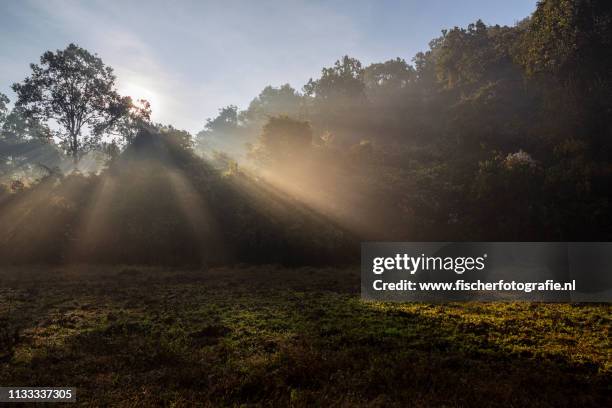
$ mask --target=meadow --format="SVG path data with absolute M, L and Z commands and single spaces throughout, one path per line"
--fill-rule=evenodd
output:
M 610 357 L 611 305 L 603 304 L 487 303 L 377 303 L 360 300 L 358 268 L 286 268 L 278 266 L 240 266 L 206 269 L 184 269 L 153 267 L 75 265 L 52 267 L 3 267 L 0 271 L 0 383 L 4 386 L 76 386 L 78 406 L 194 406 L 449 406 L 556 406 L 611 406 L 612 361 Z

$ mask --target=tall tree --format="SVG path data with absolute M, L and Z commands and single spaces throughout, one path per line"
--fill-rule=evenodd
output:
M 540 1 L 531 19 L 525 38 L 522 60 L 529 74 L 552 73 L 565 82 L 578 82 L 580 86 L 599 85 L 603 81 L 609 81 L 612 70 L 612 54 L 609 50 L 612 46 L 612 2 L 605 0 L 559 0 L 557 1 Z
M 27 116 L 45 121 L 54 120 L 60 128 L 56 133 L 65 151 L 77 162 L 83 153 L 99 145 L 103 134 L 117 123 L 119 119 L 128 114 L 132 100 L 128 97 L 121 97 L 115 89 L 115 78 L 112 68 L 105 65 L 99 57 L 74 44 L 70 44 L 65 50 L 47 51 L 40 57 L 40 64 L 31 64 L 32 74 L 21 83 L 15 83 L 12 87 L 18 97 L 15 105 L 22 109 Z
M 540 84 L 547 100 L 549 123 L 560 128 L 559 134 L 564 134 L 564 138 L 580 138 L 586 141 L 593 155 L 604 161 L 608 161 L 612 154 L 612 2 L 605 0 L 560 0 L 556 1 L 541 1 L 531 18 L 518 56 L 528 74 Z

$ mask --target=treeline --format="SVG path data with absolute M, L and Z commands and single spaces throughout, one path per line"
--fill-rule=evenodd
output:
M 432 40 L 428 51 L 416 55 L 410 64 L 400 58 L 365 66 L 347 55 L 306 83 L 300 93 L 288 85 L 265 88 L 243 112 L 232 106 L 224 107 L 216 118 L 209 120 L 197 139 L 203 152 L 216 149 L 232 152 L 239 162 L 242 157 L 253 159 L 260 165 L 331 200 L 321 205 L 327 214 L 336 214 L 371 239 L 489 240 L 609 240 L 612 236 L 610 211 L 612 134 L 612 3 L 605 1 L 540 1 L 534 14 L 512 27 L 486 26 L 481 20 L 464 28 L 445 29 L 440 37 Z M 279 120 L 285 120 L 287 129 L 271 137 L 265 126 L 279 127 Z M 299 122 L 308 122 L 311 133 L 289 131 Z M 366 219 L 367 226 L 356 226 L 355 218 Z M 285 164 L 269 160 L 284 157 Z M 298 156 L 310 165 L 297 164 Z
M 141 130 L 123 152 L 109 161 L 100 173 L 85 175 L 77 171 L 67 174 L 49 173 L 30 186 L 13 191 L 0 191 L 0 223 L 3 233 L 0 239 L 0 258 L 3 263 L 72 263 L 76 262 L 190 265 L 215 265 L 229 263 L 278 263 L 292 265 L 341 263 L 356 259 L 357 242 L 354 237 L 260 180 L 256 180 L 243 173 L 222 174 L 193 153 L 189 133 L 169 127 L 152 127 Z
M 195 137 L 186 132 L 150 122 L 151 106 L 145 101 L 134 101 L 115 92 L 113 71 L 96 56 L 73 44 L 61 51 L 45 53 L 25 81 L 12 85 L 18 97 L 10 111 L 5 97 L 0 97 L 0 255 L 2 262 L 95 262 L 173 264 L 210 264 L 232 262 L 279 262 L 289 264 L 356 262 L 360 240 L 457 240 L 536 241 L 611 240 L 612 126 L 612 2 L 579 0 L 539 2 L 533 15 L 512 27 L 488 26 L 479 21 L 466 27 L 446 30 L 409 63 L 400 58 L 366 66 L 346 55 L 298 91 L 288 85 L 265 88 L 243 112 L 235 106 L 224 107 Z
M 134 101 L 117 93 L 113 71 L 96 55 L 72 43 L 66 49 L 44 53 L 28 77 L 12 86 L 18 96 L 12 109 L 8 110 L 8 98 L 0 96 L 0 263 L 71 263 L 75 262 L 209 265 L 229 263 L 281 263 L 286 265 L 344 263 L 358 258 L 358 240 L 354 235 L 266 181 L 235 168 L 222 172 L 195 154 L 192 135 L 173 127 L 150 123 L 151 107 L 147 101 Z

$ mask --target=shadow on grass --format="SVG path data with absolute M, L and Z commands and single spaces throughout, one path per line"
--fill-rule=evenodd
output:
M 74 285 L 52 293 L 74 296 L 78 304 L 63 313 L 68 316 L 88 305 L 96 310 L 95 318 L 82 311 L 83 324 L 64 319 L 45 332 L 26 338 L 20 352 L 0 375 L 0 382 L 12 385 L 77 386 L 79 402 L 92 404 L 147 405 L 171 404 L 309 406 L 313 405 L 424 406 L 610 406 L 609 376 L 606 366 L 605 330 L 609 328 L 609 307 L 569 306 L 526 304 L 502 305 L 463 304 L 447 305 L 366 303 L 357 299 L 354 276 L 346 271 L 269 269 L 236 271 L 161 273 L 153 278 L 133 271 L 117 280 L 99 279 L 90 286 Z M 31 344 L 53 331 L 67 331 L 62 340 L 35 347 Z M 581 359 L 578 355 L 586 349 L 596 354 Z M 581 346 L 586 340 L 592 341 L 592 348 Z

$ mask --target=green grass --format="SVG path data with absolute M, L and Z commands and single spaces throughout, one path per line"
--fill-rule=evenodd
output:
M 0 269 L 0 386 L 75 386 L 80 405 L 252 406 L 279 406 L 612 406 L 611 389 L 610 305 L 586 305 L 515 303 L 397 304 L 364 302 L 359 299 L 359 277 L 356 270 L 262 267 L 215 269 L 209 271 L 150 268 L 57 267 Z

